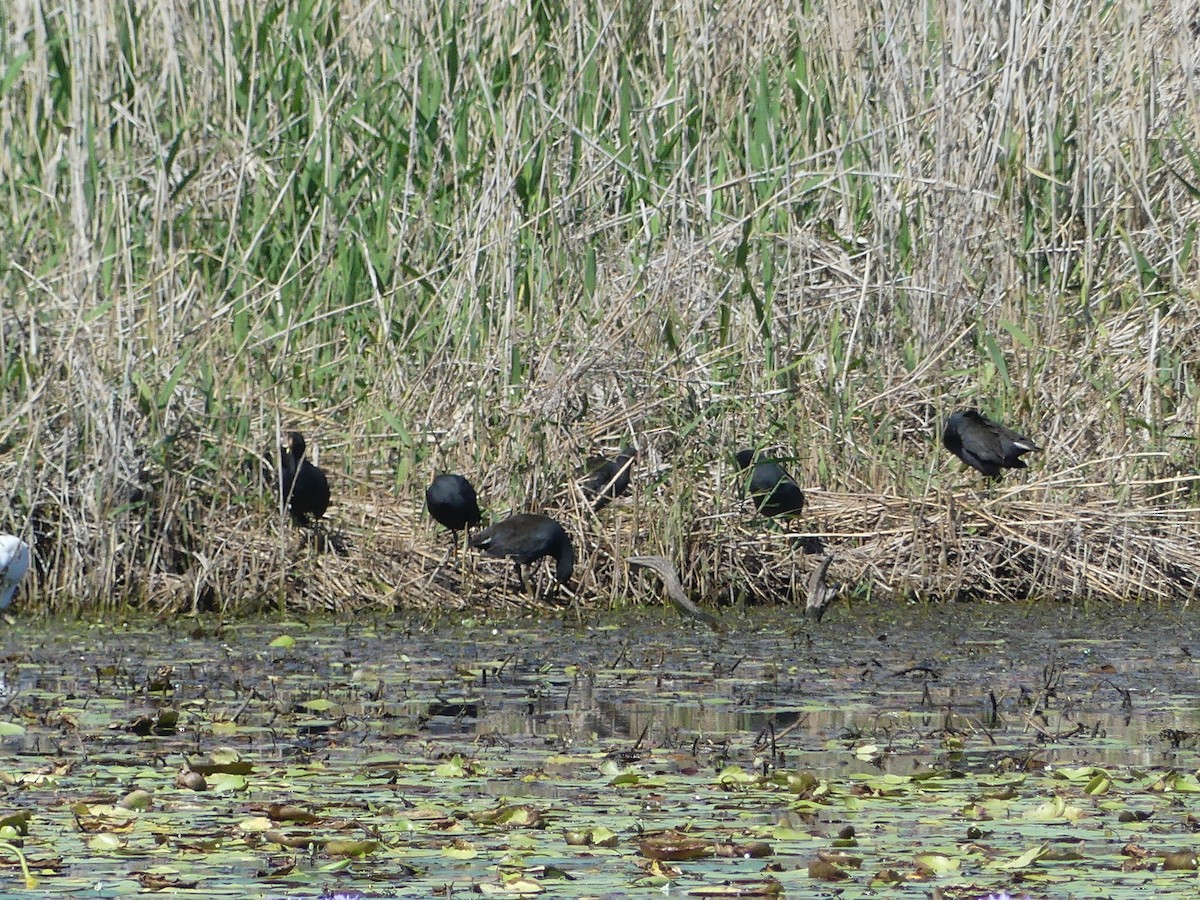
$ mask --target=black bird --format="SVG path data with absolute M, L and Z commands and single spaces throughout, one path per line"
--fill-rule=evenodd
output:
M 759 457 L 749 448 L 736 453 L 737 464 L 742 471 L 753 466 L 749 482 L 749 491 L 760 513 L 770 517 L 785 515 L 798 515 L 804 507 L 804 497 L 798 485 L 774 459 Z
M 573 574 L 575 557 L 573 546 L 568 536 L 559 523 L 549 517 L 538 514 L 523 513 L 514 515 L 479 532 L 469 539 L 470 545 L 492 556 L 513 558 L 518 576 L 522 576 L 522 565 L 528 565 L 545 556 L 553 557 L 556 561 L 556 576 L 558 581 L 566 586 Z
M 280 465 L 279 478 L 276 484 L 282 502 L 287 503 L 293 523 L 298 526 L 313 524 L 325 514 L 330 500 L 330 490 L 326 474 L 306 458 L 306 443 L 302 434 L 293 430 L 288 434 L 290 447 L 280 447 Z
M 1003 468 L 1026 468 L 1026 463 L 1019 457 L 1025 453 L 1041 450 L 1032 441 L 1012 430 L 992 421 L 976 410 L 959 410 L 950 416 L 945 426 L 942 438 L 945 448 L 964 462 L 988 477 L 998 478 Z
M 637 455 L 637 449 L 630 447 L 623 447 L 617 457 L 611 460 L 602 458 L 592 461 L 591 473 L 581 484 L 581 488 L 586 498 L 591 501 L 594 510 L 599 511 L 628 490 L 633 462 Z
M 456 532 L 480 524 L 481 516 L 475 489 L 465 477 L 455 474 L 441 474 L 436 476 L 425 492 L 426 504 L 430 514 L 436 521 L 452 532 Z

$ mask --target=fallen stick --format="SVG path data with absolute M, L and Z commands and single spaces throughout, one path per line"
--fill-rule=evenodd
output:
M 667 559 L 661 556 L 633 556 L 626 559 L 627 565 L 647 568 L 659 575 L 666 588 L 668 597 L 681 612 L 705 623 L 715 631 L 721 630 L 718 620 L 712 615 L 699 607 L 687 597 L 675 568 Z
M 825 557 L 813 572 L 809 580 L 807 601 L 805 612 L 806 616 L 814 618 L 818 623 L 822 619 L 826 608 L 836 597 L 838 593 L 838 588 L 827 585 L 825 581 L 825 575 L 835 556 L 831 554 Z

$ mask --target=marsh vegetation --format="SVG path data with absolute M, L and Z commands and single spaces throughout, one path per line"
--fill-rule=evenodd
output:
M 5 637 L 3 740 L 15 749 L 0 840 L 22 841 L 45 891 L 199 890 L 207 896 L 307 896 L 344 883 L 372 893 L 553 886 L 562 895 L 682 887 L 808 894 L 828 877 L 846 897 L 886 891 L 974 898 L 995 887 L 1049 894 L 1068 881 L 1115 898 L 1191 890 L 1195 738 L 1193 652 L 1182 637 L 1199 580 L 1196 190 L 1195 10 L 1181 2 L 990 4 L 546 2 L 156 4 L 12 1 L 3 5 L 0 93 L 0 531 L 30 538 L 36 559 Z M 491 522 L 519 512 L 553 513 L 576 549 L 569 614 L 502 586 L 512 561 L 454 557 L 422 501 L 435 472 L 467 474 Z M 1045 449 L 991 488 L 938 446 L 945 415 L 973 405 Z M 329 479 L 332 497 L 318 529 L 296 528 L 262 484 L 261 457 L 296 429 Z M 804 493 L 804 513 L 781 525 L 757 516 L 732 454 L 749 446 L 777 460 Z M 660 595 L 655 576 L 630 575 L 627 558 L 671 560 L 687 590 L 729 628 L 723 635 L 628 609 Z M 751 605 L 800 599 L 818 558 L 823 545 L 840 599 L 811 631 Z M 629 490 L 599 511 L 577 485 L 593 452 L 612 457 L 624 445 L 637 447 Z M 314 609 L 338 613 L 338 625 L 301 623 Z
M 948 5 L 898 10 L 872 0 L 826 5 L 586 3 L 442 4 L 271 3 L 139 11 L 121 3 L 13 3 L 5 7 L 0 295 L 0 483 L 7 485 L 0 529 L 33 537 L 38 562 L 29 597 L 41 610 L 137 604 L 160 610 L 463 604 L 463 584 L 437 575 L 442 541 L 419 507 L 435 471 L 468 473 L 493 512 L 555 509 L 580 547 L 579 597 L 601 606 L 653 595 L 628 579 L 620 559 L 637 552 L 675 559 L 688 588 L 710 603 L 790 598 L 809 565 L 742 503 L 732 451 L 752 443 L 781 457 L 810 500 L 801 531 L 823 534 L 850 595 L 1191 599 L 1197 585 L 1195 483 L 1196 97 L 1190 88 L 1194 24 L 1187 4 Z M 295 427 L 334 487 L 327 519 L 349 552 L 314 560 L 264 494 L 250 462 Z M 937 446 L 943 416 L 976 404 L 1047 448 L 1031 469 L 989 495 Z M 641 447 L 631 494 L 594 517 L 571 488 L 589 452 Z

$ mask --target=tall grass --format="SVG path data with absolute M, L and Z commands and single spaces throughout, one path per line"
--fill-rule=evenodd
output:
M 1083 497 L 1145 502 L 1136 484 L 1194 470 L 1197 434 L 1195 241 L 1200 173 L 1190 5 L 1136 2 L 1031 4 L 744 3 L 473 3 L 209 2 L 193 7 L 71 0 L 55 6 L 17 0 L 5 6 L 0 77 L 0 360 L 0 528 L 35 537 L 40 565 L 33 597 L 48 609 L 145 599 L 154 575 L 199 573 L 231 539 L 227 524 L 275 521 L 249 460 L 291 426 L 304 430 L 331 474 L 340 511 L 389 492 L 414 506 L 435 469 L 476 474 L 494 509 L 540 506 L 558 493 L 591 448 L 636 437 L 643 447 L 637 552 L 685 553 L 695 521 L 739 509 L 728 454 L 748 442 L 781 446 L 802 483 L 827 490 L 927 498 L 964 481 L 934 439 L 939 417 L 956 405 L 976 404 L 1027 430 L 1049 450 L 1037 465 L 1042 499 L 1068 508 Z M 699 548 L 693 579 L 717 581 L 723 549 Z

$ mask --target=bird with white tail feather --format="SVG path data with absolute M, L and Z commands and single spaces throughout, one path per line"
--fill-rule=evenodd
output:
M 31 556 L 30 545 L 14 535 L 1 534 L 0 539 L 0 609 L 11 605 L 17 587 L 29 567 Z

